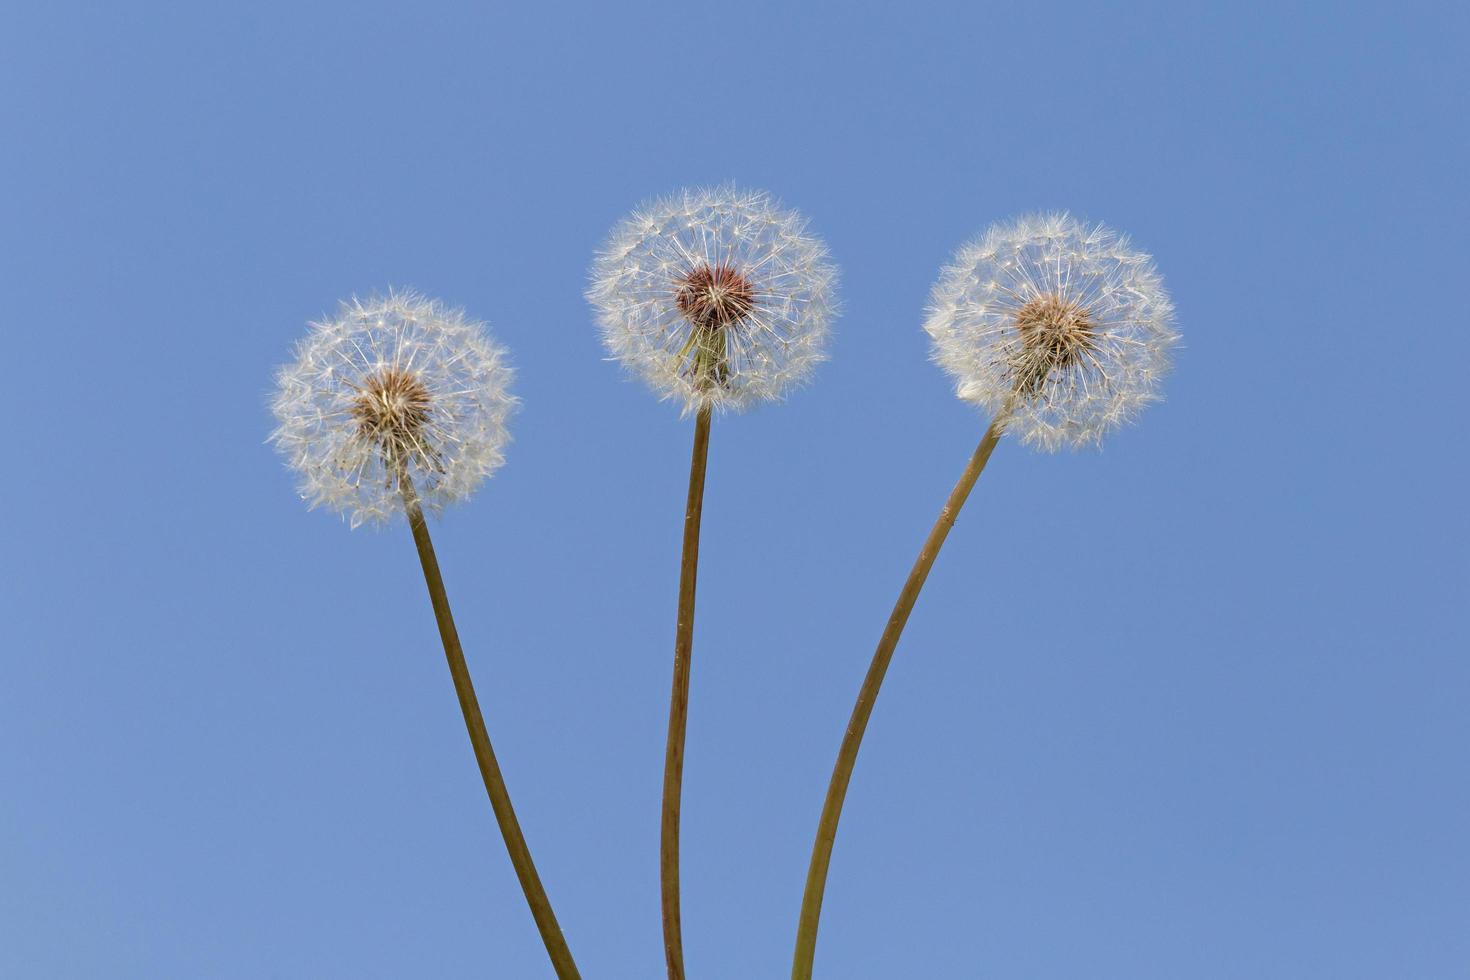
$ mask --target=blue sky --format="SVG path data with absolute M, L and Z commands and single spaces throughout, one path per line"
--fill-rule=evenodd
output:
M 715 423 L 706 504 L 684 808 L 684 928 L 690 973 L 706 980 L 784 976 L 816 814 L 853 694 L 913 554 L 985 424 L 928 360 L 920 312 L 941 263 L 990 220 L 1062 207 L 1126 231 L 1158 260 L 1185 335 L 1165 401 L 1097 452 L 1044 456 L 1003 442 L 942 555 L 897 655 L 860 759 L 836 849 L 816 962 L 823 978 L 1457 978 L 1470 960 L 1470 736 L 1463 380 L 1465 359 L 1467 13 L 1460 4 L 461 5 L 11 4 L 0 13 L 0 236 L 7 429 L 0 556 L 0 970 L 5 977 L 541 977 L 549 974 L 478 783 L 406 527 L 360 532 L 302 506 L 266 440 L 271 373 L 309 321 L 350 293 L 410 285 L 483 317 L 512 352 L 523 402 L 508 465 L 433 530 L 489 725 L 540 870 L 587 977 L 658 977 L 657 817 L 690 423 L 605 361 L 581 293 L 593 248 L 633 204 L 683 185 L 737 180 L 805 212 L 844 272 L 832 360 L 789 402 Z

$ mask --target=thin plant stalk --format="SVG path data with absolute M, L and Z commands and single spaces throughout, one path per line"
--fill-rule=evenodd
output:
M 513 808 L 506 785 L 493 750 L 466 663 L 424 514 L 406 470 L 400 469 L 399 476 L 406 512 L 417 549 L 449 667 L 472 746 L 492 807 L 512 863 L 556 974 L 559 980 L 580 980 L 580 976 L 539 877 Z
M 811 980 L 821 906 L 839 819 L 859 750 L 878 693 L 904 627 L 941 548 L 960 511 L 1003 434 L 1006 412 L 1001 412 L 992 421 L 935 522 L 909 574 L 876 649 L 849 720 L 836 761 L 822 809 L 804 890 L 791 975 L 794 980 Z
M 684 980 L 679 877 L 679 843 L 682 778 L 687 723 L 699 542 L 711 416 L 711 408 L 707 404 L 699 409 L 696 417 L 683 538 L 672 685 L 662 801 L 660 849 L 660 878 L 663 927 L 668 977 L 672 980 Z

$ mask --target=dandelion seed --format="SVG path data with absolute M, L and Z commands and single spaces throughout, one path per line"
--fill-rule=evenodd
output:
M 1159 398 L 1158 384 L 1169 368 L 1169 351 L 1179 338 L 1173 328 L 1173 308 L 1150 256 L 1131 249 L 1126 238 L 1100 225 L 1087 226 L 1065 214 L 1030 216 L 992 226 L 981 238 L 959 250 L 933 289 L 925 328 L 933 341 L 933 358 L 955 378 L 958 397 L 981 404 L 993 415 L 1006 414 L 1006 429 L 1026 443 L 1048 451 L 1097 443 L 1111 430 L 1135 417 L 1142 407 Z
M 509 436 L 506 423 L 517 402 L 507 389 L 512 376 L 504 350 L 489 339 L 482 324 L 417 293 L 396 290 L 383 297 L 343 302 L 336 318 L 312 325 L 310 335 L 298 345 L 296 362 L 280 369 L 273 407 L 278 425 L 271 438 L 301 478 L 301 495 L 314 506 L 325 505 L 348 515 L 353 528 L 365 522 L 382 523 L 403 510 L 403 482 L 406 477 L 422 505 L 433 511 L 465 498 L 501 463 Z
M 729 186 L 704 190 L 686 190 L 643 206 L 617 225 L 593 264 L 588 291 L 608 352 L 646 381 L 660 397 L 680 401 L 686 414 L 705 406 L 739 411 L 759 401 L 776 399 L 805 379 L 824 357 L 825 340 L 835 311 L 836 272 L 821 241 L 808 234 L 804 217 L 781 208 L 764 192 L 741 192 Z

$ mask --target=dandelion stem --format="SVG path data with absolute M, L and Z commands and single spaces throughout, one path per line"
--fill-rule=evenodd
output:
M 835 764 L 818 825 L 803 896 L 792 969 L 792 980 L 811 980 L 820 912 L 839 819 L 858 751 L 883 679 L 903 630 L 942 545 L 1002 434 L 1006 412 L 1002 412 L 993 419 L 933 526 L 911 570 L 876 649 L 849 720 Z
M 487 732 L 453 619 L 446 592 L 424 514 L 407 473 L 400 469 L 399 482 L 403 492 L 405 509 L 414 538 L 449 667 L 477 762 L 509 855 L 557 976 L 562 980 L 580 980 L 580 976 L 537 872 L 516 816 Z
M 707 403 L 697 411 L 683 537 L 672 687 L 664 775 L 660 847 L 660 878 L 666 960 L 669 980 L 683 980 L 684 974 L 680 909 L 679 870 L 679 839 L 682 778 L 687 720 L 700 527 L 708 450 L 711 410 Z

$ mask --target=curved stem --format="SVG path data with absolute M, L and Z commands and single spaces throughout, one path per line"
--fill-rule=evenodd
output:
M 490 741 L 468 670 L 423 512 L 406 472 L 400 472 L 399 481 L 409 522 L 423 570 L 449 667 L 477 762 L 510 858 L 555 971 L 560 980 L 580 980 L 580 976 L 540 880 L 517 819 Z
M 991 423 L 934 524 L 912 568 L 881 637 L 847 725 L 823 805 L 804 889 L 791 977 L 795 980 L 811 980 L 817 932 L 828 870 L 840 815 L 863 735 L 886 672 L 902 632 L 946 536 L 1002 435 L 1005 413 L 1001 413 Z
M 680 909 L 679 870 L 679 842 L 682 777 L 687 719 L 700 528 L 710 428 L 710 408 L 706 406 L 699 410 L 696 418 L 683 537 L 673 673 L 663 788 L 660 847 L 660 884 L 667 969 L 670 980 L 684 980 L 684 971 Z

